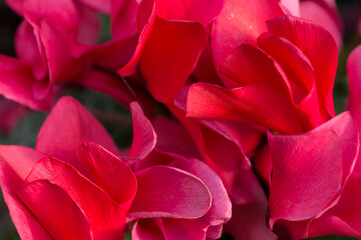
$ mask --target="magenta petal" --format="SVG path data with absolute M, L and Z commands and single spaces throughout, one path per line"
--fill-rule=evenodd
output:
M 155 98 L 159 101 L 167 103 L 171 101 L 192 72 L 201 53 L 208 43 L 208 35 L 205 28 L 201 24 L 193 22 L 169 21 L 156 17 L 153 28 L 148 38 L 139 63 L 139 68 L 146 80 L 149 90 Z
M 62 188 L 78 206 L 87 219 L 95 239 L 118 239 L 123 233 L 125 222 L 125 211 L 105 192 L 78 172 L 75 168 L 68 164 L 51 158 L 44 158 L 36 164 L 27 179 L 28 183 L 38 180 L 46 180 Z
M 129 209 L 131 203 L 136 193 L 137 185 L 136 177 L 130 168 L 124 162 L 102 147 L 94 143 L 88 142 L 82 142 L 79 146 L 79 155 L 85 166 L 85 167 L 95 183 L 102 189 L 108 193 L 113 199 L 125 209 Z
M 297 117 L 295 110 L 287 98 L 283 96 L 279 90 L 268 84 L 255 84 L 240 88 L 230 89 L 223 88 L 215 85 L 204 83 L 198 83 L 192 85 L 189 90 L 187 100 L 187 117 L 206 118 L 245 121 L 252 124 L 257 124 L 273 130 L 279 131 L 285 133 L 301 133 L 302 129 Z
M 214 225 L 223 224 L 231 218 L 232 205 L 229 198 L 225 188 L 221 180 L 217 174 L 207 165 L 203 162 L 196 159 L 187 159 L 175 159 L 170 165 L 171 167 L 175 167 L 185 171 L 196 176 L 202 180 L 209 189 L 212 196 L 212 205 L 208 212 L 206 216 L 207 220 L 209 220 L 210 225 Z
M 269 202 L 270 220 L 271 228 L 278 219 L 283 219 L 293 221 L 298 221 L 312 218 L 327 208 L 332 202 L 341 188 L 343 174 L 342 167 L 342 154 L 338 137 L 334 131 L 327 129 L 323 131 L 312 132 L 307 134 L 290 136 L 275 136 L 268 134 L 269 143 L 272 160 L 273 171 Z
M 207 213 L 211 205 L 212 198 L 208 188 L 205 185 L 200 179 L 182 170 L 170 167 L 162 166 L 155 166 L 146 169 L 136 174 L 138 182 L 138 190 L 130 210 L 128 217 L 133 218 L 152 218 L 159 217 L 182 218 L 192 219 L 201 217 Z
M 9 99 L 27 106 L 33 109 L 42 110 L 49 110 L 54 95 L 50 92 L 45 96 L 41 99 L 38 99 L 34 96 L 32 91 L 33 85 L 37 81 L 34 77 L 33 72 L 31 65 L 17 59 L 10 57 L 0 55 L 0 94 Z
M 347 69 L 349 80 L 350 102 L 350 109 L 352 114 L 360 129 L 361 125 L 361 46 L 360 44 L 357 48 L 352 51 L 348 58 L 347 65 Z
M 313 132 L 322 132 L 328 129 L 333 131 L 337 134 L 339 141 L 341 149 L 343 164 L 343 183 L 346 182 L 349 177 L 352 173 L 356 163 L 356 161 L 359 151 L 360 144 L 359 143 L 359 136 L 357 127 L 350 113 L 351 112 L 344 112 L 335 117 L 324 124 L 313 130 Z
M 91 141 L 102 146 L 116 155 L 119 155 L 119 151 L 109 135 L 103 127 L 88 111 L 88 110 L 74 99 L 70 97 L 63 97 L 56 104 L 40 129 L 37 140 L 36 150 L 50 156 L 60 159 L 73 165 L 79 170 L 84 169 L 77 156 L 77 148 L 80 140 Z
M 154 148 L 156 144 L 157 140 L 157 136 L 150 121 L 146 117 L 140 105 L 136 102 L 132 102 L 130 106 L 132 112 L 133 124 L 133 139 L 129 157 L 144 159 Z
M 277 2 L 278 1 L 269 1 L 265 0 L 253 1 L 252 4 L 244 0 L 227 0 L 221 12 L 213 24 L 212 35 L 212 48 L 215 61 L 216 71 L 223 61 L 225 57 L 241 44 L 246 43 L 256 45 L 256 39 L 261 33 L 266 31 L 266 21 L 275 17 L 283 14 L 283 12 Z
M 30 148 L 21 146 L 14 146 L 0 145 L 0 155 L 1 161 L 5 162 L 20 178 L 24 181 L 31 171 L 36 162 L 45 156 L 45 155 L 34 150 Z
M 135 240 L 141 240 L 145 239 L 150 240 L 165 240 L 165 238 L 162 231 L 157 224 L 157 222 L 162 221 L 159 219 L 155 219 L 157 220 L 151 219 L 139 219 L 134 225 L 132 231 L 132 239 Z
M 220 73 L 225 75 L 226 77 L 235 82 L 241 86 L 246 86 L 251 84 L 260 83 L 268 83 L 274 86 L 280 90 L 287 97 L 292 101 L 292 95 L 290 86 L 287 78 L 283 71 L 275 60 L 266 53 L 258 48 L 247 44 L 243 44 L 238 47 L 230 54 L 226 57 L 224 61 L 220 67 Z M 261 68 L 258 66 L 262 66 Z
M 327 6 L 327 3 L 318 4 L 322 1 L 315 1 L 306 1 L 300 2 L 300 17 L 306 19 L 310 20 L 314 23 L 321 26 L 327 30 L 333 37 L 339 49 L 342 49 L 343 39 L 342 32 L 339 26 L 342 25 L 341 18 L 338 14 L 337 9 L 333 9 Z M 322 2 L 327 2 L 326 0 Z
M 332 36 L 323 28 L 301 19 L 289 16 L 283 16 L 271 20 L 267 22 L 268 31 L 274 34 L 287 39 L 300 49 L 310 61 L 314 69 L 317 89 L 318 91 L 319 103 L 322 107 L 323 114 L 333 118 L 334 114 L 333 95 L 333 86 L 338 60 L 338 49 Z
M 39 180 L 26 184 L 21 190 L 16 192 L 20 198 L 50 235 L 55 239 L 91 239 L 90 227 L 88 222 L 81 210 L 63 189 L 45 180 Z
M 3 190 L 3 196 L 10 213 L 10 215 L 14 224 L 15 225 L 21 239 L 34 240 L 49 240 L 53 239 L 49 234 L 24 204 L 14 192 L 7 192 Z

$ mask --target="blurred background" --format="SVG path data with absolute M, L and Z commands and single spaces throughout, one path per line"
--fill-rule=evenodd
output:
M 347 106 L 348 87 L 346 69 L 346 63 L 347 57 L 352 50 L 361 43 L 361 0 L 338 0 L 336 2 L 343 21 L 343 46 L 340 50 L 338 72 L 335 80 L 334 93 L 335 108 L 337 113 L 344 111 Z M 41 125 L 47 115 L 45 112 L 36 112 L 9 101 L 0 96 L 0 144 L 21 145 L 35 147 L 36 137 Z M 127 147 L 130 143 L 132 134 L 131 127 L 131 116 L 125 109 L 112 99 L 101 94 L 82 89 L 74 89 L 63 94 L 71 95 L 75 97 L 81 102 L 100 120 L 111 134 L 117 144 L 121 147 Z M 15 53 L 13 44 L 15 31 L 21 20 L 22 19 L 7 7 L 4 0 L 0 0 L 0 54 L 11 56 L 15 56 Z M 0 192 L 0 240 L 7 240 L 20 239 L 11 221 L 8 211 Z M 334 239 L 344 239 L 346 238 L 335 237 Z

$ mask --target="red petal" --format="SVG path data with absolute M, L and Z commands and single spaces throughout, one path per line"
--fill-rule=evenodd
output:
M 215 61 L 216 70 L 218 71 L 218 68 L 228 54 L 230 54 L 235 48 L 244 43 L 256 45 L 256 39 L 261 33 L 266 31 L 266 21 L 275 17 L 283 14 L 283 12 L 276 1 L 259 0 L 253 1 L 250 5 L 248 1 L 242 0 L 227 0 L 221 12 L 213 24 L 212 37 L 212 48 Z
M 232 89 L 226 89 L 215 85 L 203 83 L 198 83 L 192 85 L 188 92 L 187 105 L 187 117 L 220 119 L 244 121 L 249 123 L 263 126 L 270 129 L 285 133 L 296 133 L 303 132 L 299 122 L 294 108 L 279 90 L 267 84 L 259 84 L 249 85 L 245 87 Z
M 27 182 L 32 182 L 38 180 L 46 180 L 60 187 L 68 194 L 81 210 L 87 219 L 89 223 L 95 239 L 119 239 L 123 233 L 125 222 L 125 211 L 114 201 L 110 197 L 110 196 L 83 176 L 75 169 L 70 165 L 51 158 L 44 158 L 36 164 L 27 179 Z
M 287 39 L 299 48 L 311 62 L 315 72 L 315 76 L 319 99 L 319 103 L 322 108 L 321 110 L 325 116 L 330 118 L 334 116 L 333 93 L 333 86 L 338 60 L 338 49 L 332 36 L 323 28 L 312 24 L 304 20 L 288 16 L 284 16 L 273 19 L 267 22 L 268 31 L 274 34 Z
M 28 64 L 14 58 L 9 57 L 0 55 L 0 70 L 1 74 L 0 79 L 0 93 L 7 98 L 17 102 L 25 105 L 33 109 L 42 110 L 48 110 L 52 102 L 53 96 L 52 92 L 49 91 L 48 94 L 40 99 L 36 98 L 33 94 L 33 84 L 37 83 L 37 81 L 34 77 L 32 67 Z
M 360 128 L 361 126 L 361 46 L 360 44 L 357 48 L 352 51 L 348 58 L 347 65 L 347 69 L 349 80 L 350 102 L 350 108 L 352 115 Z
M 155 166 L 146 169 L 136 174 L 138 182 L 138 190 L 130 211 L 127 217 L 134 218 L 152 218 L 159 217 L 182 218 L 192 219 L 201 217 L 207 213 L 211 205 L 212 198 L 208 189 L 200 179 L 184 171 L 175 168 L 163 166 Z
M 234 50 L 231 54 L 226 57 L 224 61 L 220 67 L 220 73 L 223 74 L 231 80 L 232 80 L 241 86 L 245 86 L 257 83 L 268 83 L 274 86 L 280 90 L 291 102 L 292 98 L 291 88 L 288 81 L 287 77 L 284 73 L 280 67 L 270 56 L 259 49 L 251 45 L 246 44 L 242 44 Z
M 109 194 L 116 202 L 122 206 L 122 208 L 128 210 L 136 192 L 137 184 L 136 177 L 130 168 L 121 160 L 97 144 L 89 142 L 82 142 L 79 146 L 80 157 L 92 179 L 98 186 Z
M 306 19 L 310 20 L 314 23 L 326 29 L 333 37 L 339 49 L 341 49 L 343 42 L 342 37 L 343 39 L 342 32 L 339 26 L 342 26 L 342 21 L 340 17 L 336 8 L 334 9 L 328 6 L 327 3 L 318 4 L 322 1 L 306 1 L 300 2 L 300 17 Z M 322 2 L 327 2 L 326 0 Z
M 154 148 L 156 144 L 157 140 L 157 136 L 150 121 L 146 118 L 142 109 L 140 105 L 136 102 L 132 102 L 130 106 L 131 107 L 133 122 L 133 139 L 129 157 L 144 159 Z
M 13 222 L 16 227 L 18 232 L 21 239 L 34 240 L 49 240 L 53 239 L 24 204 L 18 197 L 14 192 L 7 192 L 3 190 L 3 196 L 10 213 Z
M 143 31 L 136 50 L 134 56 L 126 66 L 118 71 L 119 74 L 127 74 L 132 73 L 134 68 L 139 60 L 139 68 L 146 81 L 148 87 L 153 96 L 159 101 L 164 102 L 168 102 L 172 101 L 175 95 L 179 90 L 193 70 L 203 48 L 207 45 L 208 39 L 208 35 L 205 29 L 201 24 L 193 22 L 171 21 L 165 20 L 159 17 L 155 17 L 153 26 L 148 25 Z
M 342 167 L 342 154 L 338 137 L 333 130 L 327 129 L 326 130 L 313 132 L 307 134 L 290 136 L 274 136 L 270 134 L 268 136 L 273 169 L 269 203 L 270 219 L 271 228 L 278 219 L 294 221 L 306 220 L 314 217 L 330 205 L 341 188 L 343 174 Z
M 20 179 L 25 180 L 31 171 L 36 162 L 42 158 L 46 156 L 45 155 L 30 148 L 21 146 L 14 146 L 0 145 L 0 155 L 1 159 L 0 161 L 4 161 L 17 175 Z
M 98 121 L 79 103 L 74 99 L 70 97 L 63 97 L 58 101 L 40 129 L 37 140 L 36 150 L 50 156 L 60 159 L 73 165 L 79 170 L 83 170 L 83 167 L 77 156 L 77 148 L 80 140 L 91 141 L 104 147 L 115 155 L 119 155 L 119 151 L 110 136 Z
M 82 212 L 76 204 L 63 189 L 45 180 L 39 180 L 25 185 L 21 190 L 17 192 L 20 198 L 50 235 L 56 239 L 91 239 L 90 227 L 88 222 Z

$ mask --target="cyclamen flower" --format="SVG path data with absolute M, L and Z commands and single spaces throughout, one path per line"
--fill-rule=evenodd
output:
M 357 203 L 361 200 L 358 193 L 360 186 L 360 174 L 355 168 L 360 147 L 358 129 L 349 112 L 344 112 L 326 123 L 311 131 L 300 135 L 268 135 L 273 170 L 269 202 L 270 227 L 281 237 L 287 239 L 300 239 L 325 235 L 344 235 L 356 237 L 361 237 L 361 229 L 359 223 L 360 210 Z
M 219 236 L 220 232 L 208 233 L 207 230 L 222 224 L 230 218 L 230 206 L 228 198 L 219 178 L 204 164 L 198 160 L 176 157 L 167 164 L 159 164 L 162 158 L 156 158 L 151 161 L 144 159 L 153 150 L 152 143 L 156 139 L 149 121 L 145 118 L 138 104 L 132 104 L 133 120 L 138 127 L 145 123 L 145 131 L 137 132 L 136 128 L 130 157 L 119 158 L 119 151 L 106 131 L 88 111 L 72 98 L 65 97 L 60 99 L 46 120 L 39 133 L 35 150 L 19 146 L 0 146 L 0 181 L 4 196 L 12 218 L 22 239 L 122 239 L 128 221 L 139 219 L 153 219 L 157 223 L 163 221 L 162 229 L 164 235 L 171 239 L 178 235 L 173 227 L 189 223 L 187 229 L 193 231 L 195 239 L 214 238 Z M 142 230 L 148 221 L 143 220 L 135 225 L 133 236 L 143 239 L 144 235 L 151 237 L 153 233 Z M 151 147 L 147 147 L 147 141 L 139 140 L 139 134 L 150 133 L 154 138 L 150 138 Z M 138 166 L 134 173 L 129 165 L 131 161 Z M 148 166 L 144 165 L 137 161 L 146 161 Z

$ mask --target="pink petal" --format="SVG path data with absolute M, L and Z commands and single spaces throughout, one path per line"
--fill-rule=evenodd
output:
M 98 11 L 102 12 L 106 14 L 110 14 L 111 10 L 112 2 L 111 0 L 79 0 L 79 2 Z
M 49 234 L 43 227 L 29 210 L 14 192 L 10 193 L 3 190 L 3 196 L 10 213 L 13 222 L 21 239 L 36 240 L 50 240 L 53 238 Z
M 204 27 L 198 23 L 174 21 L 169 21 L 156 17 L 153 28 L 148 38 L 139 63 L 139 69 L 146 80 L 147 86 L 156 100 L 163 102 L 168 102 L 172 101 L 175 95 L 179 90 L 193 70 L 202 51 L 208 43 L 208 35 Z
M 232 217 L 229 222 L 225 224 L 224 228 L 224 232 L 230 234 L 237 240 L 260 240 L 258 239 L 273 240 L 278 238 L 267 226 L 265 221 L 267 217 L 267 199 L 265 194 L 262 188 L 255 175 L 250 170 L 249 173 L 244 177 L 240 179 L 242 184 L 248 184 L 249 189 L 247 194 L 250 194 L 253 199 L 246 203 L 240 204 L 233 204 L 232 209 Z M 242 183 L 246 180 L 246 183 Z
M 27 179 L 27 182 L 30 183 L 39 180 L 47 180 L 53 184 L 63 189 L 81 210 L 89 222 L 94 238 L 95 239 L 119 239 L 123 234 L 125 223 L 125 211 L 116 202 L 111 199 L 109 195 L 78 172 L 75 168 L 68 164 L 51 158 L 44 158 L 36 164 Z
M 112 5 L 111 6 L 111 31 L 113 39 L 118 40 L 124 40 L 132 36 L 137 35 L 137 13 L 138 9 L 139 1 L 133 0 L 123 0 L 119 1 L 111 1 Z M 100 2 L 102 1 L 97 1 Z
M 274 34 L 287 39 L 300 49 L 310 61 L 314 69 L 319 99 L 319 103 L 322 108 L 321 110 L 325 116 L 332 117 L 334 116 L 333 93 L 333 86 L 338 60 L 338 49 L 332 36 L 327 31 L 320 27 L 303 20 L 289 16 L 284 16 L 273 19 L 267 22 L 268 31 Z
M 21 146 L 14 146 L 0 145 L 0 155 L 1 161 L 5 162 L 11 170 L 15 172 L 20 179 L 25 180 L 31 171 L 36 162 L 45 156 L 45 155 L 30 148 Z
M 280 90 L 291 102 L 292 98 L 291 88 L 289 84 L 288 80 L 284 73 L 278 64 L 268 55 L 259 49 L 251 45 L 246 44 L 242 44 L 234 50 L 231 54 L 227 56 L 223 62 L 220 67 L 220 73 L 224 75 L 231 80 L 235 82 L 241 86 L 246 86 L 251 84 L 260 83 L 268 83 L 274 86 Z M 261 68 L 258 66 L 262 66 Z
M 283 12 L 276 1 L 259 0 L 253 1 L 250 5 L 248 1 L 240 0 L 227 0 L 221 12 L 213 24 L 212 35 L 212 48 L 215 61 L 216 71 L 223 61 L 225 57 L 241 44 L 246 43 L 256 45 L 256 39 L 261 33 L 266 31 L 266 26 L 265 21 L 283 14 Z
M 60 159 L 73 165 L 78 169 L 82 171 L 83 167 L 77 156 L 77 148 L 80 140 L 91 141 L 102 146 L 116 155 L 119 155 L 119 151 L 110 136 L 98 121 L 79 103 L 74 99 L 70 97 L 62 97 L 57 103 L 43 124 L 39 132 L 36 146 L 36 150 L 50 156 Z
M 211 207 L 205 217 L 206 219 L 210 221 L 209 224 L 213 226 L 227 222 L 231 217 L 231 211 L 232 205 L 229 198 L 225 188 L 221 180 L 217 174 L 207 165 L 205 163 L 195 159 L 178 158 L 173 161 L 169 166 L 178 168 L 196 176 L 202 180 L 209 189 L 212 196 L 212 203 Z
M 173 239 L 177 240 L 186 239 L 201 240 L 206 239 L 206 230 L 207 226 L 198 221 L 194 220 L 184 219 L 173 219 L 167 218 L 169 219 L 162 219 L 163 221 L 164 234 L 166 239 Z
M 351 112 L 344 112 L 335 117 L 319 127 L 313 130 L 313 132 L 321 132 L 332 129 L 336 133 L 338 137 L 342 155 L 343 165 L 343 182 L 344 184 L 352 173 L 354 169 L 359 151 L 360 144 L 359 143 L 359 136 L 357 127 L 350 113 Z
M 182 125 L 175 121 L 162 116 L 157 116 L 152 119 L 152 124 L 157 135 L 157 143 L 156 147 L 160 150 L 177 154 L 182 155 L 185 157 L 195 157 L 199 159 L 200 155 L 190 135 Z
M 314 217 L 329 206 L 332 202 L 341 188 L 343 174 L 342 167 L 342 154 L 338 137 L 334 131 L 327 129 L 326 130 L 313 132 L 301 135 L 281 136 L 275 136 L 268 134 L 269 143 L 273 169 L 269 203 L 270 219 L 271 228 L 278 219 L 294 221 L 306 220 Z
M 294 16 L 299 17 L 300 13 L 300 4 L 299 0 L 279 0 L 280 4 L 286 11 L 285 10 L 286 14 L 288 14 Z
M 187 117 L 204 118 L 208 118 L 243 121 L 253 124 L 261 125 L 267 128 L 286 133 L 298 133 L 303 131 L 298 120 L 295 110 L 285 97 L 281 94 L 279 90 L 267 84 L 255 84 L 240 88 L 230 89 L 226 89 L 215 85 L 203 83 L 198 83 L 192 85 L 188 92 L 187 105 Z
M 133 139 L 129 157 L 144 159 L 154 148 L 156 144 L 157 140 L 157 136 L 150 121 L 146 117 L 140 105 L 136 102 L 132 102 L 130 106 L 131 107 L 133 122 Z
M 91 239 L 90 226 L 82 212 L 76 204 L 63 189 L 45 180 L 39 180 L 25 185 L 21 190 L 16 192 L 20 198 L 36 218 L 51 236 L 56 239 Z
M 200 179 L 182 170 L 170 167 L 162 166 L 155 166 L 146 169 L 136 174 L 138 182 L 138 190 L 128 216 L 130 218 L 151 218 L 160 217 L 183 218 L 192 219 L 201 217 L 207 213 L 211 205 L 212 198 L 208 189 Z
M 132 239 L 135 240 L 141 240 L 145 239 L 150 240 L 165 240 L 163 233 L 157 224 L 157 222 L 161 220 L 159 219 L 155 220 L 151 219 L 141 219 L 137 220 L 133 227 L 132 232 Z
M 348 58 L 347 65 L 347 71 L 349 80 L 350 102 L 350 108 L 352 115 L 354 118 L 359 127 L 361 127 L 361 92 L 361 45 L 360 45 L 352 51 Z
M 331 7 L 326 3 L 322 3 L 322 1 L 313 0 L 309 1 L 304 1 L 300 2 L 300 17 L 306 19 L 310 20 L 314 23 L 326 29 L 333 37 L 339 50 L 342 48 L 343 41 L 342 30 L 342 22 L 341 18 L 338 13 L 337 9 Z
M 138 45 L 132 58 L 127 65 L 117 72 L 122 75 L 129 75 L 133 73 L 139 61 L 139 68 L 146 81 L 147 86 L 154 97 L 159 101 L 164 102 L 168 102 L 172 101 L 175 95 L 179 90 L 193 70 L 202 50 L 204 49 L 208 41 L 208 35 L 205 28 L 201 24 L 193 22 L 173 21 L 165 20 L 156 16 L 144 29 L 139 39 Z
M 93 89 L 102 93 L 104 93 L 112 97 L 124 105 L 124 106 L 128 106 L 131 102 L 136 100 L 132 93 L 122 80 L 117 77 L 95 70 L 91 69 L 81 78 L 78 84 L 85 87 L 89 89 Z
M 125 209 L 129 209 L 131 203 L 136 193 L 137 187 L 137 181 L 135 176 L 131 169 L 124 162 L 102 147 L 97 144 L 89 142 L 82 142 L 79 146 L 79 155 L 95 184 L 108 193 L 112 198 L 114 200 Z
M 0 93 L 5 97 L 14 101 L 25 105 L 33 109 L 42 110 L 48 110 L 52 102 L 53 96 L 52 92 L 48 92 L 48 94 L 41 99 L 38 99 L 34 96 L 32 91 L 33 85 L 37 81 L 34 77 L 31 65 L 17 59 L 1 55 L 0 54 L 0 70 L 1 74 L 0 79 Z
M 310 231 L 312 235 L 329 234 L 345 235 L 350 236 L 357 237 L 361 237 L 361 223 L 359 218 L 361 211 L 360 205 L 358 203 L 361 199 L 361 195 L 358 189 L 360 188 L 361 184 L 361 175 L 357 173 L 352 174 L 347 183 L 336 206 L 332 208 L 319 218 L 314 220 L 310 225 Z M 334 227 L 330 228 L 326 228 L 330 224 Z

